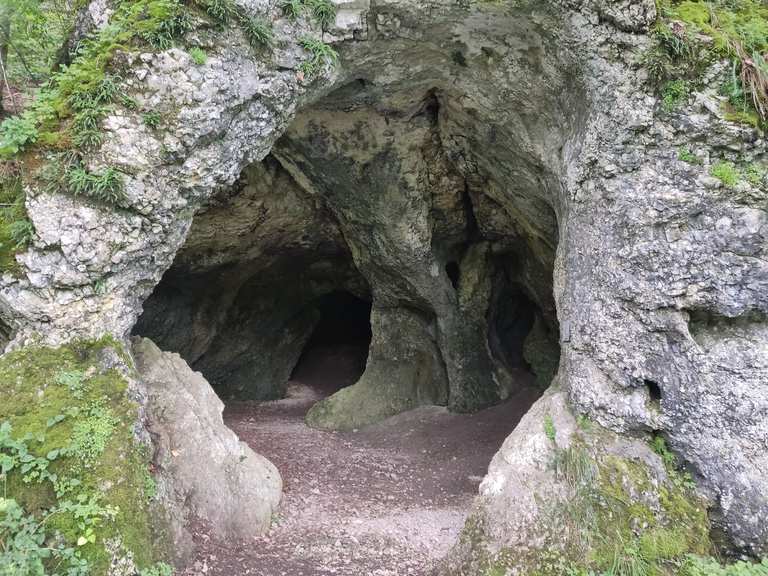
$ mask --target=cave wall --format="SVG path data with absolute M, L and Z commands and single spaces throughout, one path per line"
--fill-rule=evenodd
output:
M 195 213 L 271 152 L 310 198 L 323 198 L 354 264 L 374 295 L 374 318 L 415 310 L 414 330 L 427 330 L 441 351 L 451 398 L 481 406 L 492 387 L 475 387 L 476 375 L 489 373 L 490 354 L 475 345 L 484 322 L 476 305 L 493 293 L 487 254 L 521 251 L 516 280 L 537 303 L 550 330 L 558 317 L 562 357 L 558 377 L 572 408 L 621 434 L 662 433 L 693 473 L 735 545 L 754 554 L 767 552 L 768 481 L 764 473 L 768 451 L 766 357 L 768 297 L 766 189 L 745 182 L 736 190 L 725 189 L 706 172 L 716 160 L 740 157 L 764 162 L 766 144 L 751 128 L 730 123 L 718 112 L 716 91 L 706 89 L 678 113 L 662 116 L 640 63 L 655 16 L 654 2 L 617 0 L 490 3 L 382 0 L 341 2 L 339 23 L 327 37 L 341 50 L 342 64 L 312 79 L 296 72 L 303 53 L 297 42 L 309 25 L 276 17 L 277 44 L 271 59 L 256 57 L 237 34 L 210 39 L 216 55 L 199 71 L 180 48 L 126 61 L 136 73 L 123 86 L 140 104 L 170 117 L 163 131 L 150 132 L 136 112 L 116 108 L 106 120 L 104 144 L 87 159 L 91 169 L 110 164 L 126 172 L 127 203 L 120 211 L 30 187 L 26 206 L 36 229 L 32 245 L 19 259 L 23 276 L 2 278 L 0 312 L 17 345 L 41 339 L 56 344 L 78 336 L 128 335 L 149 296 L 189 235 Z M 452 255 L 451 220 L 443 214 L 445 206 L 466 206 L 468 196 L 476 223 L 473 234 L 470 252 Z M 355 129 L 345 115 L 323 105 L 323 98 L 362 79 L 368 87 L 347 92 L 365 95 L 369 103 L 340 98 L 350 117 L 365 116 L 355 148 L 342 149 Z M 504 506 L 504 482 L 493 483 L 480 506 Z M 436 166 L 434 188 L 446 191 L 432 207 L 420 193 Z M 681 163 L 676 149 L 694 142 L 704 164 Z M 502 518 L 492 532 L 494 544 L 518 541 Z M 458 294 L 445 271 L 445 263 L 461 259 Z M 422 151 L 416 153 L 389 134 L 389 123 Z M 363 145 L 374 139 L 383 143 L 374 159 Z M 652 398 L 648 382 L 655 382 L 662 399 Z M 450 180 L 461 183 L 458 199 Z

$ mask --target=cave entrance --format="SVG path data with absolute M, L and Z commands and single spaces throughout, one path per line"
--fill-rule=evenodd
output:
M 494 301 L 489 310 L 489 331 L 488 338 L 490 347 L 494 357 L 504 365 L 509 371 L 517 371 L 521 369 L 530 370 L 530 364 L 526 359 L 525 344 L 533 329 L 536 317 L 539 313 L 538 306 L 528 297 L 520 286 L 504 281 L 496 290 Z
M 313 306 L 320 318 L 305 345 L 291 375 L 291 381 L 310 387 L 321 396 L 328 396 L 347 386 L 354 384 L 364 372 L 372 335 L 370 322 L 371 302 L 344 291 L 334 291 L 317 299 Z

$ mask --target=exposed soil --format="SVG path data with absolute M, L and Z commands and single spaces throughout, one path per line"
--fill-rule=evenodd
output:
M 284 576 L 427 576 L 458 537 L 481 480 L 494 453 L 538 395 L 531 386 L 502 405 L 471 415 L 452 414 L 439 407 L 421 408 L 362 430 L 342 433 L 317 431 L 306 426 L 303 417 L 314 402 L 344 385 L 352 384 L 360 372 L 360 351 L 349 347 L 329 349 L 317 348 L 306 352 L 283 400 L 265 403 L 231 403 L 224 414 L 227 424 L 257 452 L 269 458 L 279 469 L 284 479 L 284 497 L 270 533 L 241 543 L 216 541 L 201 524 L 195 530 L 198 547 L 197 559 L 185 574 Z

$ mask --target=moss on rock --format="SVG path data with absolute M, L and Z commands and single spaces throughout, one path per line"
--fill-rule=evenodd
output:
M 69 547 L 87 564 L 86 573 L 94 576 L 112 573 L 111 565 L 129 566 L 121 575 L 152 567 L 165 552 L 159 543 L 165 540 L 156 518 L 161 517 L 152 501 L 149 449 L 136 438 L 137 407 L 128 385 L 129 367 L 119 345 L 109 339 L 96 342 L 72 344 L 61 348 L 28 347 L 0 357 L 0 381 L 3 385 L 3 401 L 0 407 L 0 423 L 10 427 L 13 439 L 27 442 L 31 455 L 49 460 L 48 476 L 36 480 L 24 477 L 23 468 L 12 468 L 5 480 L 5 497 L 18 503 L 26 514 L 38 520 L 56 510 L 43 525 L 46 542 Z M 66 502 L 93 505 L 102 511 L 88 521 L 75 509 L 68 509 Z
M 516 574 L 548 576 L 585 576 L 596 574 L 648 576 L 679 573 L 691 556 L 707 556 L 712 548 L 706 502 L 697 492 L 692 482 L 673 468 L 667 468 L 649 446 L 637 441 L 627 441 L 595 424 L 577 429 L 565 444 L 559 429 L 556 440 L 546 434 L 543 422 L 541 434 L 551 446 L 550 459 L 545 476 L 538 476 L 537 484 L 524 484 L 535 493 L 536 511 L 525 509 L 498 512 L 494 495 L 485 495 L 467 522 L 457 547 L 450 556 L 443 573 L 452 576 L 498 576 Z M 515 524 L 527 533 L 516 532 L 509 538 L 498 531 L 499 517 L 506 514 L 516 518 Z

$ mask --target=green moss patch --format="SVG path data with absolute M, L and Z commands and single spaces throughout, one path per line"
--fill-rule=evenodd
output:
M 105 575 L 114 553 L 131 558 L 139 570 L 156 568 L 162 537 L 152 517 L 148 449 L 136 441 L 133 431 L 137 416 L 137 406 L 129 399 L 126 380 L 117 369 L 105 367 L 104 358 L 120 346 L 106 339 L 95 343 L 78 343 L 57 349 L 30 347 L 0 356 L 0 380 L 3 384 L 3 401 L 0 407 L 0 462 L 5 472 L 1 480 L 4 490 L 0 518 L 0 567 L 20 570 L 33 570 L 32 562 L 42 563 L 47 573 L 59 573 L 63 565 L 74 574 Z M 21 519 L 38 527 L 20 545 L 9 546 L 21 531 Z M 47 554 L 39 551 L 46 548 L 54 551 Z M 20 520 L 12 521 L 12 515 L 19 516 Z
M 547 576 L 635 576 L 678 575 L 692 557 L 706 557 L 711 551 L 706 503 L 698 496 L 691 480 L 671 467 L 663 474 L 647 460 L 654 457 L 648 450 L 643 456 L 626 456 L 621 449 L 605 449 L 612 445 L 611 434 L 595 425 L 581 426 L 566 449 L 555 446 L 555 434 L 551 422 L 544 421 L 543 427 L 555 450 L 551 470 L 560 485 L 564 486 L 568 497 L 553 496 L 559 491 L 538 494 L 540 502 L 539 525 L 532 527 L 528 538 L 533 546 L 499 549 L 491 545 L 482 514 L 478 513 L 467 522 L 459 544 L 461 560 L 469 563 L 454 568 L 453 574 L 505 575 L 512 573 Z
M 27 216 L 24 201 L 24 195 L 20 176 L 11 172 L 0 176 L 0 272 L 18 272 L 19 267 L 15 257 L 17 253 L 24 250 L 30 240 L 34 230 L 32 224 Z
M 764 128 L 768 119 L 768 63 L 765 58 L 768 47 L 768 5 L 759 0 L 657 0 L 660 17 L 654 35 L 656 42 L 645 60 L 651 74 L 662 88 L 664 110 L 671 111 L 682 101 L 684 94 L 682 88 L 700 84 L 703 71 L 714 61 L 724 59 L 731 61 L 730 74 L 720 91 L 729 98 L 725 112 L 728 119 Z

